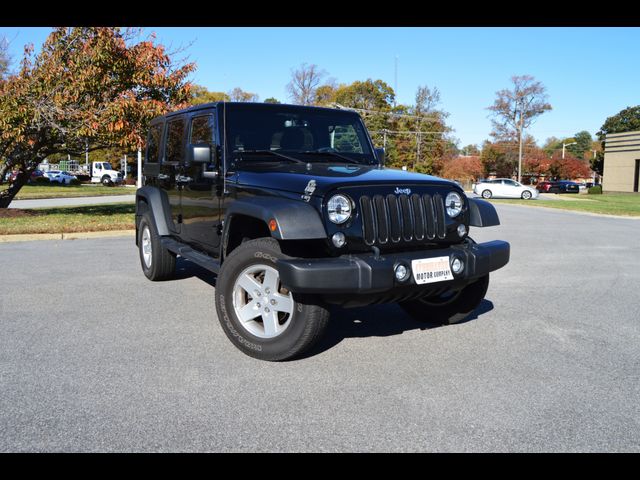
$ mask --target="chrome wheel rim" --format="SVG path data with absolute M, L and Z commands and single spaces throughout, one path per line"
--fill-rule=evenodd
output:
M 142 238 L 142 254 L 144 263 L 147 268 L 150 268 L 152 263 L 152 248 L 150 231 L 148 225 L 143 229 Z
M 237 276 L 233 289 L 233 305 L 236 316 L 242 327 L 254 336 L 265 339 L 275 338 L 282 334 L 290 325 L 294 310 L 295 304 L 291 293 L 281 285 L 278 270 L 268 265 L 256 264 L 245 269 Z

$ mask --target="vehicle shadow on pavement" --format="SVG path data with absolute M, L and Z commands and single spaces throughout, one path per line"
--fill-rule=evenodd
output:
M 324 336 L 312 349 L 296 359 L 309 358 L 333 348 L 345 339 L 350 338 L 383 337 L 397 335 L 413 330 L 425 330 L 450 327 L 435 322 L 415 320 L 396 304 L 382 304 L 356 308 L 344 308 L 333 306 L 329 307 L 331 317 Z M 217 278 L 216 274 L 188 260 L 178 257 L 176 261 L 176 268 L 173 280 L 180 280 L 195 277 L 215 288 Z M 494 307 L 493 303 L 487 299 L 483 299 L 479 306 L 461 322 L 455 325 L 463 324 L 477 319 L 482 315 L 491 311 Z
M 193 277 L 196 277 L 215 288 L 216 284 L 217 276 L 216 274 L 200 266 L 193 262 L 184 259 L 179 256 L 176 260 L 175 276 L 171 280 L 181 280 Z
M 383 337 L 397 335 L 412 330 L 429 330 L 435 328 L 446 328 L 450 326 L 427 321 L 419 321 L 412 318 L 400 307 L 396 304 L 384 304 L 358 308 L 344 309 L 337 307 L 330 307 L 331 318 L 324 336 L 315 347 L 301 358 L 309 358 L 332 348 L 347 338 Z M 477 308 L 462 321 L 455 325 L 458 325 L 473 321 L 492 310 L 494 306 L 491 301 L 484 299 Z

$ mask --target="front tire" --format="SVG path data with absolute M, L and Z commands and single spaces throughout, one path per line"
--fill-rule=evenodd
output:
M 487 189 L 483 191 L 481 196 L 486 199 L 490 199 L 492 196 L 492 192 L 489 190 Z
M 468 285 L 458 292 L 443 295 L 435 297 L 428 297 L 415 300 L 400 302 L 399 305 L 413 318 L 420 321 L 424 321 L 442 324 L 452 324 L 461 322 L 480 305 L 486 294 L 489 283 L 489 273 L 476 281 Z
M 277 260 L 285 257 L 281 252 L 277 240 L 270 238 L 260 238 L 244 242 L 227 257 L 222 265 L 216 284 L 216 309 L 220 323 L 225 333 L 234 345 L 245 354 L 258 359 L 270 361 L 281 361 L 295 357 L 310 349 L 322 336 L 328 323 L 329 313 L 314 296 L 293 294 L 281 284 L 276 264 Z
M 113 184 L 109 176 L 108 175 L 104 175 L 101 180 L 101 182 L 103 185 L 104 186 L 112 186 Z
M 531 199 L 532 195 L 533 194 L 529 191 L 523 191 L 521 195 L 521 198 L 525 200 L 527 200 Z

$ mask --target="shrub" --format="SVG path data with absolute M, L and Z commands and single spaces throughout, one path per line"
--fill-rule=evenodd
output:
M 588 193 L 591 194 L 602 194 L 602 187 L 601 185 L 598 185 L 591 187 L 588 189 Z

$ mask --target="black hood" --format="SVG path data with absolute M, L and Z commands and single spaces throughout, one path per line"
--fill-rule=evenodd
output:
M 337 188 L 355 186 L 375 186 L 386 185 L 401 188 L 412 185 L 428 185 L 451 186 L 459 188 L 454 182 L 430 175 L 421 174 L 400 170 L 366 165 L 321 163 L 284 165 L 280 163 L 268 163 L 260 164 L 255 163 L 244 165 L 238 172 L 238 184 L 260 188 L 280 190 L 295 193 L 303 194 L 313 179 L 315 186 L 313 196 L 323 196 L 327 191 Z

